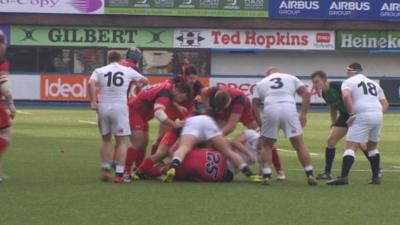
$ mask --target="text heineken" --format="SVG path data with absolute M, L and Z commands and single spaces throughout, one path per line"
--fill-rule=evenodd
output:
M 400 49 L 400 33 L 392 32 L 366 32 L 364 33 L 360 32 L 354 33 L 342 32 L 338 32 L 338 37 L 337 39 L 339 42 L 337 46 L 343 49 Z

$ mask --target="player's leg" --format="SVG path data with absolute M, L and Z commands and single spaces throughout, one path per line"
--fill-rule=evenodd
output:
M 133 130 L 131 136 L 130 134 L 131 147 L 128 148 L 126 156 L 125 167 L 125 173 L 127 174 L 131 174 L 133 168 L 132 168 L 134 161 L 137 167 L 141 164 L 144 158 L 145 154 L 145 150 L 148 143 L 148 131 L 144 129 L 135 129 L 137 130 Z
M 332 172 L 332 167 L 336 153 L 336 145 L 346 134 L 348 129 L 344 126 L 336 126 L 334 125 L 331 129 L 331 130 L 327 139 L 327 146 L 325 150 L 325 170 L 318 174 L 317 179 L 322 180 L 332 179 L 331 170 Z
M 275 147 L 273 147 L 272 152 L 272 162 L 274 166 L 277 173 L 276 179 L 279 181 L 283 181 L 286 180 L 286 175 L 282 165 L 278 151 L 279 150 Z
M 355 152 L 359 147 L 359 143 L 352 141 L 347 141 L 345 146 L 346 150 L 345 150 L 343 155 L 342 164 L 341 175 L 338 177 L 331 180 L 326 183 L 329 185 L 347 185 L 348 183 L 348 176 L 351 168 L 355 160 L 355 156 L 356 156 Z
M 308 180 L 307 180 L 309 185 L 312 186 L 318 185 L 314 178 L 313 175 L 313 169 L 311 161 L 311 157 L 309 151 L 305 145 L 304 143 L 303 136 L 301 133 L 300 135 L 293 137 L 290 138 L 290 141 L 293 147 L 296 151 L 299 159 L 303 167 Z
M 271 181 L 272 167 L 272 160 L 273 154 L 272 156 L 273 147 L 277 139 L 268 137 L 263 136 L 262 135 L 260 139 L 261 143 L 261 154 L 262 168 L 261 170 L 263 178 L 263 184 L 266 185 L 270 185 Z
M 374 141 L 369 141 L 367 144 L 367 151 L 370 164 L 372 173 L 372 178 L 369 184 L 380 184 L 380 178 L 381 180 L 380 171 L 380 156 L 378 148 L 377 149 L 378 143 Z
M 112 135 L 111 133 L 107 133 L 109 134 L 102 135 L 102 138 L 100 146 L 100 155 L 102 164 L 101 169 L 102 167 L 102 175 L 101 177 L 102 181 L 109 181 L 111 178 L 111 166 L 110 161 L 111 159 L 110 152 L 112 148 Z
M 115 136 L 116 144 L 116 167 L 115 171 L 116 175 L 116 179 L 113 181 L 117 183 L 121 183 L 123 182 L 128 183 L 130 182 L 130 178 L 126 177 L 127 178 L 123 178 L 123 177 L 125 170 L 125 166 L 127 151 L 127 147 L 129 138 L 128 134 L 127 136 Z
M 10 126 L 8 125 L 9 126 L 0 130 L 0 163 L 12 139 L 12 130 Z M 3 180 L 8 178 L 8 176 L 3 172 L 1 166 L 0 169 L 0 182 Z

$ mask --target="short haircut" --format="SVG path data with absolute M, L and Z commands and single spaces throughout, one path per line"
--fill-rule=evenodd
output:
M 219 91 L 215 96 L 215 110 L 218 112 L 222 110 L 225 108 L 231 99 L 231 98 L 228 92 L 224 91 Z
M 197 70 L 193 65 L 191 65 L 187 66 L 184 70 L 184 76 L 194 75 L 198 75 L 198 71 Z
M 314 72 L 311 74 L 311 79 L 314 79 L 315 77 L 319 77 L 324 80 L 327 80 L 327 76 L 325 72 L 321 70 L 318 70 Z
M 121 54 L 119 52 L 115 51 L 111 51 L 108 55 L 108 61 L 109 63 L 116 62 L 120 61 L 122 58 Z
M 184 82 L 179 82 L 175 84 L 174 87 L 177 90 L 181 93 L 185 94 L 186 95 L 188 99 L 192 99 L 193 92 L 191 86 L 188 84 Z

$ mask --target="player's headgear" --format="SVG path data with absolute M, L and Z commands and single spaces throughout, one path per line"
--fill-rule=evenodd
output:
M 361 72 L 363 70 L 361 64 L 356 62 L 355 62 L 351 64 L 346 68 L 347 70 L 348 71 L 354 71 Z
M 142 58 L 142 54 L 141 50 L 135 47 L 132 47 L 127 50 L 126 58 L 135 62 L 139 62 Z

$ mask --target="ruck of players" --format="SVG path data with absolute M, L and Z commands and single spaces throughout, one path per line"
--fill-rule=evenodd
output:
M 109 64 L 94 71 L 89 82 L 91 106 L 96 111 L 101 140 L 100 150 L 101 162 L 101 180 L 119 183 L 128 183 L 138 180 L 156 179 L 163 182 L 184 181 L 229 182 L 235 179 L 236 175 L 241 173 L 251 182 L 267 185 L 288 179 L 280 159 L 278 142 L 280 130 L 290 142 L 304 171 L 306 184 L 313 186 L 324 180 L 329 185 L 348 185 L 351 168 L 355 160 L 355 151 L 361 150 L 370 163 L 371 171 L 370 184 L 380 184 L 382 179 L 378 146 L 382 126 L 383 114 L 389 107 L 380 85 L 363 74 L 363 67 L 358 63 L 353 63 L 343 68 L 347 75 L 347 80 L 331 82 L 326 74 L 321 70 L 314 72 L 311 76 L 313 87 L 323 98 L 330 108 L 331 130 L 326 142 L 325 159 L 325 169 L 315 174 L 309 149 L 303 135 L 303 129 L 307 126 L 310 103 L 311 94 L 308 87 L 294 75 L 287 74 L 275 67 L 269 67 L 256 86 L 251 100 L 239 89 L 224 86 L 206 87 L 201 82 L 196 68 L 191 65 L 184 65 L 181 73 L 175 77 L 160 83 L 150 84 L 148 79 L 139 73 L 139 64 L 143 55 L 138 48 L 129 48 L 124 60 L 118 52 L 109 53 Z M 332 173 L 332 166 L 336 153 L 343 153 L 341 173 L 336 178 Z M 158 131 L 155 143 L 149 143 L 149 122 L 156 118 Z M 337 150 L 336 145 L 344 136 L 346 141 L 345 149 Z M 229 134 L 238 129 L 240 122 L 245 128 L 234 136 Z M 296 96 L 301 100 L 298 108 Z

